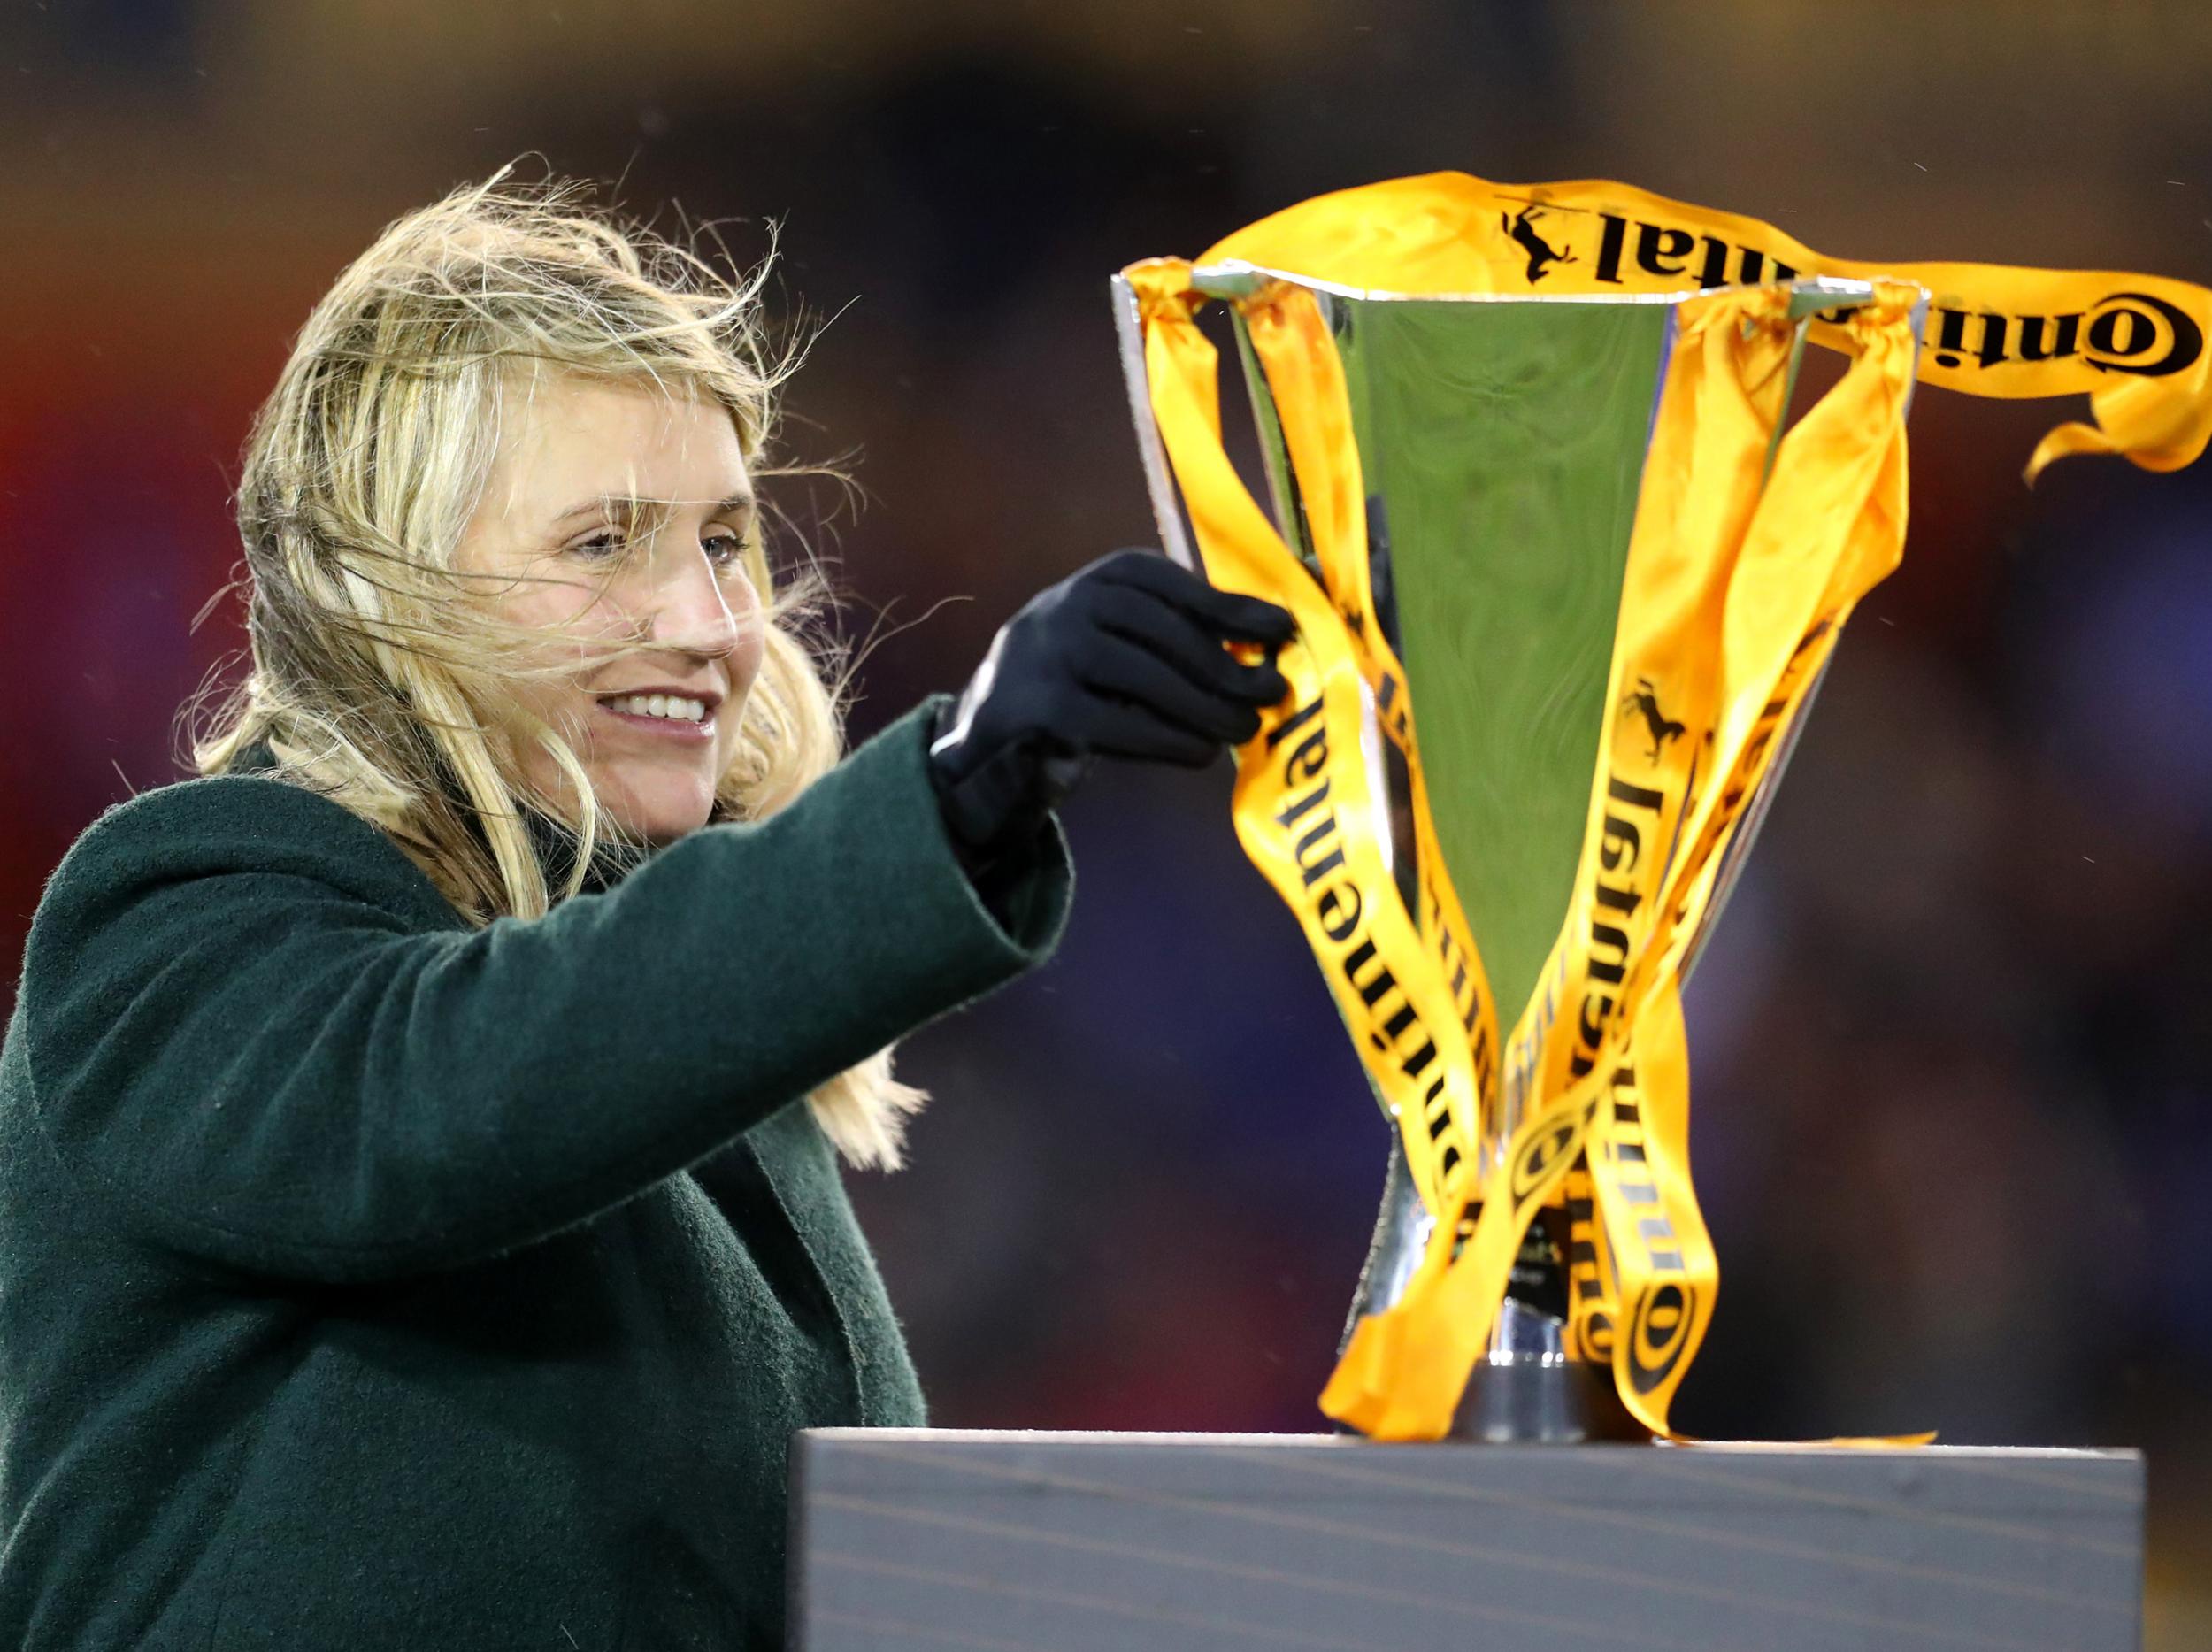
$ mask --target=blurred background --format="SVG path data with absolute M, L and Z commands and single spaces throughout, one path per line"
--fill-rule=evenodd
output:
M 781 225 L 778 311 L 834 317 L 787 396 L 794 457 L 848 458 L 865 500 L 792 484 L 780 501 L 846 593 L 845 633 L 867 652 L 855 739 L 966 673 L 1023 599 L 1110 548 L 1154 540 L 1115 356 L 1105 280 L 1139 256 L 1194 252 L 1256 216 L 1325 189 L 1445 167 L 1512 182 L 1603 176 L 1769 220 L 1830 253 L 2212 274 L 2212 10 L 2200 5 L 1495 0 L 1124 0 L 1104 4 L 380 0 L 8 0 L 0 21 L 0 921 L 9 987 L 44 876 L 102 807 L 180 775 L 174 711 L 242 642 L 234 599 L 192 626 L 239 556 L 227 504 L 248 422 L 316 296 L 391 218 L 527 152 L 668 230 L 709 217 L 747 264 Z M 1950 1442 L 2140 1445 L 2151 1460 L 2151 1646 L 2212 1645 L 2212 465 L 2169 477 L 2075 458 L 2027 490 L 2018 473 L 2039 432 L 2077 408 L 1920 393 L 1913 415 L 1912 526 L 1904 568 L 1861 606 L 1744 883 L 1690 990 L 1697 1180 L 1724 1267 L 1718 1319 L 1676 1412 L 1694 1434 L 1776 1438 L 1936 1429 Z M 1065 946 L 1048 967 L 907 1042 L 901 1072 L 935 1092 L 906 1172 L 853 1181 L 941 1425 L 1311 1432 L 1380 1188 L 1385 1130 L 1299 932 L 1234 844 L 1226 762 L 1202 774 L 1103 766 L 1067 812 L 1080 887 Z

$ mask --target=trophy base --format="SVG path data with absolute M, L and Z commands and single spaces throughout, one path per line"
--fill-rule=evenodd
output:
M 1484 1356 L 1474 1368 L 1447 1437 L 1452 1441 L 1500 1444 L 1652 1443 L 1652 1436 L 1622 1404 L 1609 1369 L 1567 1356 L 1566 1328 L 1568 1295 L 1563 1236 L 1546 1211 L 1531 1229 L 1515 1264 L 1509 1295 L 1501 1302 Z M 1425 1247 L 1431 1225 L 1411 1179 L 1402 1148 L 1394 1134 L 1378 1223 L 1340 1346 L 1340 1354 L 1363 1316 L 1383 1311 L 1401 1299 Z
M 1493 1356 L 1476 1364 L 1448 1433 L 1450 1440 L 1497 1444 L 1651 1443 L 1653 1437 L 1622 1404 L 1609 1369 L 1581 1361 L 1544 1356 Z

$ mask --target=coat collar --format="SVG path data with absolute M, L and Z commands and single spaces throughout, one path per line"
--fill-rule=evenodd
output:
M 547 883 L 549 895 L 565 888 L 575 862 L 579 843 L 576 835 L 568 826 L 526 807 L 523 815 L 525 827 Z M 612 850 L 603 841 L 595 847 L 579 892 L 601 893 L 618 883 L 635 863 L 633 854 Z
M 523 824 L 550 895 L 565 888 L 575 861 L 578 841 L 568 826 L 526 805 L 523 811 Z M 611 848 L 603 840 L 595 848 L 579 892 L 599 893 L 616 886 L 638 862 L 634 856 Z M 279 766 L 268 742 L 263 739 L 240 750 L 231 765 L 231 772 L 253 773 L 273 770 Z M 473 814 L 467 817 L 480 843 L 488 848 L 488 842 Z

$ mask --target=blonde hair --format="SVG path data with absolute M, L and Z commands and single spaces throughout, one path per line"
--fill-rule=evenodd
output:
M 521 703 L 518 685 L 579 666 L 532 661 L 539 634 L 500 620 L 473 600 L 455 552 L 485 490 L 496 449 L 505 388 L 519 373 L 561 373 L 712 400 L 731 416 L 749 470 L 770 442 L 775 390 L 797 364 L 796 346 L 771 361 L 757 311 L 767 266 L 733 281 L 690 250 L 580 203 L 580 181 L 513 182 L 513 165 L 392 222 L 317 304 L 250 429 L 235 506 L 245 556 L 250 671 L 188 742 L 198 773 L 225 772 L 250 746 L 266 741 L 280 778 L 318 791 L 385 832 L 472 925 L 537 917 L 581 888 L 595 853 L 630 862 L 641 851 L 601 806 L 572 741 Z M 830 593 L 812 561 L 780 593 L 757 535 L 748 535 L 742 565 L 763 599 L 764 653 L 742 711 L 735 754 L 716 789 L 715 818 L 757 820 L 783 809 L 841 757 L 850 673 L 841 646 L 808 628 Z M 820 1085 L 809 1099 L 818 1122 L 848 1161 L 895 1169 L 905 1121 L 926 1095 L 892 1078 L 889 1047 Z M 572 836 L 575 855 L 558 895 L 549 891 L 525 811 Z M 530 781 L 518 755 L 534 745 L 551 759 L 572 795 L 549 797 Z M 641 640 L 600 657 L 642 651 Z

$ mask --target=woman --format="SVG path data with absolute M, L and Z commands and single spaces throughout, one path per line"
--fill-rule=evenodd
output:
M 809 588 L 775 591 L 760 542 L 758 481 L 781 363 L 760 351 L 753 284 L 502 174 L 394 223 L 317 306 L 251 434 L 237 502 L 250 580 L 251 674 L 196 749 L 199 777 L 132 797 L 92 825 L 54 873 L 34 919 L 0 1077 L 0 1638 L 7 1648 L 714 1648 L 780 1644 L 786 1444 L 800 1426 L 922 1423 L 923 1397 L 833 1159 L 891 1167 L 918 1093 L 891 1078 L 894 1041 L 1036 964 L 1062 933 L 1071 875 L 1052 807 L 1097 753 L 1202 765 L 1286 691 L 1276 669 L 1223 646 L 1285 641 L 1289 616 L 1138 552 L 1109 556 L 1034 599 L 1002 629 L 962 695 L 933 695 L 839 762 L 839 699 L 802 640 Z

